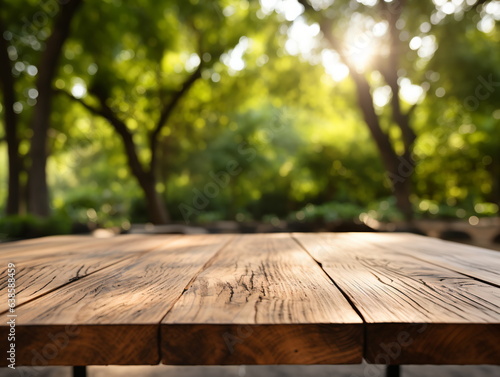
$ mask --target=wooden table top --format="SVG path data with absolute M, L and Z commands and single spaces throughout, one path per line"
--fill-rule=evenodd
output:
M 1 352 L 8 352 L 9 319 L 15 318 L 16 365 L 124 365 L 162 363 L 180 365 L 247 364 L 339 364 L 360 363 L 362 359 L 379 364 L 500 364 L 500 254 L 495 251 L 410 234 L 374 233 L 332 233 L 296 234 L 281 233 L 242 235 L 127 235 L 104 239 L 81 236 L 57 236 L 0 245 L 2 301 Z M 10 313 L 7 300 L 8 263 L 15 265 L 17 307 Z M 2 356 L 0 366 L 9 362 Z

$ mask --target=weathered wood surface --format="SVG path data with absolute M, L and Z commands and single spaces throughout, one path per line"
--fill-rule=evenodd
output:
M 52 236 L 48 237 L 5 243 L 0 243 L 0 260 L 2 263 L 7 262 L 14 258 L 30 257 L 35 258 L 39 256 L 43 257 L 47 253 L 65 252 L 69 249 L 89 243 L 95 243 L 97 244 L 103 241 L 103 240 L 87 236 Z
M 206 269 L 198 275 L 162 322 L 162 341 L 163 363 L 170 364 L 311 364 L 360 363 L 362 358 L 362 321 L 347 301 L 313 259 L 287 234 L 249 235 L 239 236 L 217 254 Z
M 356 238 L 368 241 L 376 245 L 380 246 L 401 252 L 419 259 L 427 261 L 472 277 L 478 279 L 500 286 L 500 256 L 499 252 L 478 247 L 441 240 L 424 236 L 406 233 L 402 234 L 392 233 L 388 234 L 381 233 L 377 234 L 371 233 L 365 233 L 360 235 Z
M 169 241 L 168 236 L 157 237 L 135 236 L 131 237 L 127 236 L 100 240 L 95 240 L 73 243 L 64 248 L 46 245 L 47 248 L 38 248 L 32 252 L 27 251 L 23 253 L 13 252 L 4 254 L 3 268 L 0 277 L 0 290 L 5 290 L 7 286 L 7 263 L 14 263 L 16 271 L 16 283 L 18 288 L 16 292 L 16 303 L 20 305 L 43 295 L 68 283 L 82 278 L 99 270 L 131 257 L 151 250 Z M 2 313 L 8 310 L 7 301 L 2 301 L 0 308 Z
M 129 364 L 157 364 L 160 360 L 158 338 L 160 321 L 178 298 L 190 281 L 215 253 L 229 241 L 230 236 L 185 236 L 163 244 L 151 251 L 131 257 L 64 286 L 17 308 L 17 343 L 22 346 L 17 349 L 17 365 L 32 365 L 35 355 L 45 363 L 52 365 Z M 6 338 L 7 327 L 1 326 L 0 338 Z M 64 346 L 57 347 L 58 338 Z M 68 325 L 72 325 L 72 331 L 66 330 Z M 171 237 L 164 237 L 168 242 Z
M 295 234 L 295 237 L 323 268 L 350 299 L 366 323 L 365 344 L 365 357 L 368 362 L 390 364 L 495 364 L 500 362 L 500 290 L 495 286 L 488 284 L 420 259 L 417 250 L 412 257 L 387 241 L 375 244 L 364 240 L 363 234 Z M 408 244 L 415 243 L 414 236 L 407 236 Z M 384 239 L 391 240 L 387 234 Z
M 17 365 L 38 365 L 156 364 L 161 361 L 167 364 L 308 364 L 360 362 L 362 356 L 372 363 L 397 364 L 500 364 L 500 321 L 499 254 L 486 250 L 408 234 L 286 234 L 167 236 L 133 235 L 97 240 L 87 237 L 54 237 L 0 245 L 1 285 L 5 293 L 7 262 L 16 262 L 18 299 L 16 337 Z M 0 339 L 6 339 L 8 328 L 4 322 L 0 326 Z M 5 355 L 7 344 L 0 341 L 0 351 Z

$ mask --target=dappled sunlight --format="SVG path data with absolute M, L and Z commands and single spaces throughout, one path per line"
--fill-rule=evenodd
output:
M 369 67 L 377 63 L 376 59 L 382 59 L 385 53 L 385 47 L 387 38 L 384 38 L 387 32 L 387 24 L 384 22 L 375 22 L 371 17 L 367 17 L 356 12 L 350 20 L 349 26 L 345 32 L 345 36 L 343 42 L 343 53 L 348 61 L 360 72 L 364 72 Z
M 245 60 L 244 62 L 243 56 L 248 48 L 250 47 L 252 41 L 249 38 L 242 36 L 239 41 L 235 48 L 231 50 L 226 54 L 222 54 L 221 57 L 222 62 L 228 66 L 231 70 L 236 72 L 244 69 L 246 65 Z
M 400 83 L 401 89 L 401 97 L 407 102 L 412 105 L 418 103 L 422 98 L 424 94 L 424 90 L 421 86 L 412 84 L 410 80 L 406 78 L 402 78 Z
M 315 23 L 309 26 L 301 16 L 294 21 L 288 31 L 288 39 L 285 45 L 285 48 L 288 53 L 292 55 L 296 55 L 301 54 L 307 57 L 311 57 L 313 51 L 318 45 L 318 35 L 320 31 L 319 25 Z
M 79 99 L 80 98 L 84 97 L 87 92 L 85 85 L 82 83 L 78 82 L 76 83 L 75 83 L 71 89 L 71 92 L 73 96 Z

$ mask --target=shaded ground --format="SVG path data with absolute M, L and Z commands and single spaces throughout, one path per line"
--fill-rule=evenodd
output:
M 341 366 L 221 366 L 199 367 L 153 366 L 130 366 L 88 367 L 88 377 L 205 377 L 380 377 L 384 376 L 384 367 L 364 364 L 363 365 Z M 500 376 L 500 366 L 404 366 L 402 376 L 406 377 L 496 377 Z M 65 367 L 52 367 L 40 368 L 37 372 L 21 367 L 14 371 L 4 368 L 0 368 L 0 376 L 7 377 L 25 376 L 30 377 L 71 377 L 71 368 Z

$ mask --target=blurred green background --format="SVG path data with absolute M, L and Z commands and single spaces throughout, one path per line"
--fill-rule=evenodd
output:
M 198 225 L 208 226 L 223 220 L 249 226 L 259 223 L 295 230 L 318 230 L 333 222 L 380 227 L 381 223 L 414 224 L 423 219 L 456 220 L 475 226 L 486 217 L 497 218 L 500 200 L 500 58 L 499 39 L 500 1 L 452 0 L 415 1 L 345 0 L 219 0 L 139 0 L 132 2 L 117 0 L 0 0 L 0 238 L 8 239 L 91 230 L 100 227 L 112 227 L 124 231 L 139 223 Z

